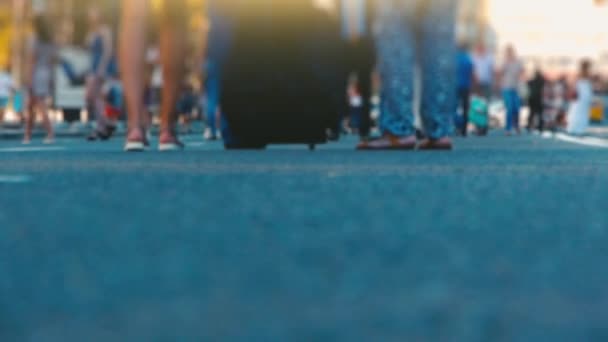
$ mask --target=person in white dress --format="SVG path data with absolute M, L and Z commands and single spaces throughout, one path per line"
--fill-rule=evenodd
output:
M 569 112 L 568 118 L 567 133 L 574 135 L 583 135 L 586 133 L 589 126 L 590 118 L 590 113 L 593 102 L 594 93 L 591 78 L 591 62 L 585 59 L 581 64 L 579 77 L 576 84 L 576 100 L 572 102 Z

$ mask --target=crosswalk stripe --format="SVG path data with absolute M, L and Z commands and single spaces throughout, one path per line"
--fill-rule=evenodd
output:
M 594 137 L 576 137 L 561 133 L 554 135 L 558 140 L 586 146 L 604 148 L 608 148 L 608 140 L 603 139 Z
M 64 147 L 52 146 L 48 146 L 46 147 L 16 147 L 4 148 L 0 148 L 0 153 L 13 153 L 34 152 L 52 152 L 63 151 L 67 149 Z
M 28 183 L 31 181 L 31 177 L 30 177 L 26 175 L 1 175 L 0 173 L 0 184 L 19 184 Z

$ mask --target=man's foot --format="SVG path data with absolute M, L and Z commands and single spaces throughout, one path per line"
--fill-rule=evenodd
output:
M 130 152 L 143 152 L 146 147 L 146 138 L 144 133 L 139 129 L 134 129 L 129 131 L 124 149 L 125 151 Z
M 48 136 L 43 140 L 43 144 L 48 145 L 54 144 L 55 142 L 54 136 Z
M 452 150 L 453 148 L 452 140 L 447 137 L 443 137 L 445 138 L 437 139 L 427 139 L 420 143 L 419 147 L 418 145 L 419 150 Z
M 24 137 L 22 141 L 22 144 L 25 145 L 30 145 L 31 143 L 31 137 Z
M 166 131 L 161 132 L 159 140 L 159 151 L 164 152 L 174 151 L 178 151 L 183 150 L 185 146 L 177 137 L 174 133 Z
M 357 146 L 357 150 L 366 150 L 370 151 L 377 150 L 414 150 L 416 147 L 417 141 L 415 136 L 400 137 L 390 134 L 386 134 L 379 138 L 367 141 L 363 141 Z

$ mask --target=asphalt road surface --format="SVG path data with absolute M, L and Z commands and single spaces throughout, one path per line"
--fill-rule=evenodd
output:
M 184 153 L 164 154 L 157 153 L 127 154 L 120 152 L 120 142 L 88 144 L 77 139 L 60 140 L 56 146 L 21 146 L 15 141 L 0 141 L 0 341 L 481 341 L 608 341 L 608 149 L 595 145 L 529 136 L 514 138 L 497 136 L 458 141 L 454 152 L 356 153 L 350 140 L 309 151 L 305 146 L 277 146 L 265 151 L 226 152 L 193 136 L 188 139 L 189 148 Z

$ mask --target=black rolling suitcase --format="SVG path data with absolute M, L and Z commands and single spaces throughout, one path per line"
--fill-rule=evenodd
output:
M 231 135 L 226 141 L 227 148 L 264 148 L 267 144 L 300 143 L 312 146 L 326 142 L 328 128 L 335 125 L 339 107 L 334 95 L 341 84 L 342 75 L 338 67 L 340 39 L 337 24 L 328 14 L 314 8 L 310 0 L 259 0 L 255 1 L 242 1 L 231 10 L 234 16 L 231 46 L 223 66 L 222 105 Z

